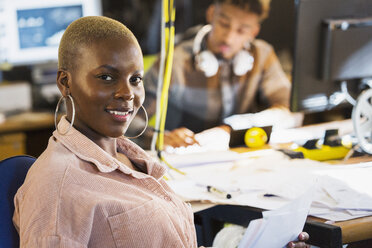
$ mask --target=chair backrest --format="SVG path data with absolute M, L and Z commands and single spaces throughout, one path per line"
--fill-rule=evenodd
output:
M 26 176 L 27 172 L 36 159 L 36 158 L 30 156 L 24 155 L 20 155 L 5 159 L 0 162 L 0 230 L 0 247 L 8 248 L 19 247 L 19 237 L 17 232 L 13 224 L 12 219 L 14 211 L 14 203 L 13 199 L 18 189 L 23 183 Z

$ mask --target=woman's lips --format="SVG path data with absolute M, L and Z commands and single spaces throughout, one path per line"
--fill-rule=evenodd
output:
M 129 119 L 133 111 L 125 111 L 111 110 L 107 110 L 108 113 L 112 116 L 114 120 L 121 122 L 127 122 Z

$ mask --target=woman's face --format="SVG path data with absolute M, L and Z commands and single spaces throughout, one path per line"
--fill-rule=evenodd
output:
M 80 56 L 75 63 L 76 67 L 71 74 L 70 93 L 75 103 L 76 114 L 74 126 L 80 131 L 88 136 L 93 135 L 98 135 L 106 137 L 118 137 L 124 134 L 145 99 L 143 81 L 143 60 L 141 50 L 137 43 L 129 39 L 115 39 L 107 41 L 97 42 L 89 46 L 84 46 L 79 50 Z

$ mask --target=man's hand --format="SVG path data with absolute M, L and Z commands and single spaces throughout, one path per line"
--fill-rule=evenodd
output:
M 228 143 L 229 141 L 231 128 L 226 125 L 222 125 L 217 127 L 211 128 L 197 134 L 188 129 L 184 127 L 178 128 L 171 131 L 166 131 L 164 134 L 164 147 L 171 147 L 175 148 L 182 147 L 186 147 L 196 145 L 203 147 L 213 146 L 216 147 L 228 147 Z
M 310 245 L 309 245 L 305 243 L 308 239 L 309 241 L 309 234 L 305 232 L 301 232 L 298 237 L 299 241 L 292 241 L 288 243 L 287 247 L 290 248 L 310 248 Z
M 178 128 L 171 131 L 166 131 L 164 134 L 164 147 L 169 146 L 176 148 L 179 147 L 185 147 L 196 144 L 199 144 L 197 140 L 195 138 L 195 133 L 190 130 L 184 127 L 180 127 L 182 128 Z

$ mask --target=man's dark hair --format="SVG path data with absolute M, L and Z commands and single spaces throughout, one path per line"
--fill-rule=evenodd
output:
M 225 4 L 229 4 L 234 5 L 242 9 L 256 14 L 259 16 L 261 21 L 263 20 L 267 17 L 269 10 L 270 0 L 213 0 L 216 5 L 227 3 Z

